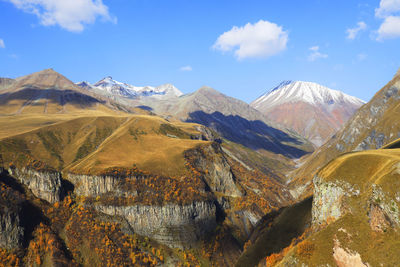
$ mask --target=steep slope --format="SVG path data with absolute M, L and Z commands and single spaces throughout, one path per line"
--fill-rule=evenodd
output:
M 289 250 L 277 266 L 291 266 L 296 265 L 319 266 L 323 265 L 338 266 L 397 266 L 400 249 L 399 236 L 400 216 L 400 180 L 399 172 L 400 150 L 396 149 L 381 149 L 345 154 L 332 161 L 319 171 L 313 180 L 314 188 L 314 196 L 312 210 L 312 228 L 307 235 L 306 239 Z M 399 142 L 394 146 L 398 147 Z
M 119 97 L 131 99 L 137 99 L 149 97 L 157 99 L 165 99 L 178 97 L 182 95 L 182 93 L 176 87 L 171 84 L 166 84 L 155 87 L 149 86 L 139 87 L 117 81 L 108 76 L 103 79 L 92 85 L 87 82 L 81 82 L 76 84 L 79 86 L 87 90 L 94 91 L 100 94 L 110 97 Z
M 27 114 L 46 114 L 69 113 L 90 112 L 114 113 L 120 109 L 124 109 L 113 102 L 107 101 L 98 96 L 81 89 L 65 77 L 51 69 L 47 69 L 42 71 L 18 78 L 12 83 L 0 92 L 0 113 L 4 115 Z
M 391 81 L 378 92 L 375 95 L 370 101 L 359 109 L 355 114 L 328 142 L 318 149 L 310 156 L 303 161 L 301 166 L 295 171 L 289 175 L 293 180 L 291 184 L 293 194 L 297 196 L 302 193 L 311 194 L 311 182 L 312 178 L 322 166 L 339 155 L 347 152 L 379 148 L 399 137 L 400 131 L 400 124 L 397 118 L 400 111 L 400 75 L 398 72 Z
M 297 158 L 311 151 L 312 147 L 307 141 L 294 133 L 277 127 L 266 120 L 262 114 L 242 101 L 227 96 L 209 87 L 204 87 L 191 94 L 183 96 L 178 99 L 167 103 L 163 102 L 157 104 L 151 107 L 158 113 L 171 114 L 183 121 L 194 122 L 202 124 L 213 129 L 217 132 L 224 138 L 228 140 L 245 146 L 254 150 L 265 150 L 276 154 L 280 154 L 290 158 Z
M 315 146 L 319 147 L 329 139 L 354 113 L 358 108 L 364 104 L 362 100 L 345 94 L 339 91 L 333 90 L 318 84 L 310 82 L 296 81 L 285 81 L 276 87 L 252 102 L 250 105 L 261 112 L 270 120 L 274 122 L 285 126 L 295 131 L 312 142 Z

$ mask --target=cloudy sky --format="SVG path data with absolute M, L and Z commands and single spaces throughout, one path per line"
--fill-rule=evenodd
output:
M 389 81 L 400 66 L 400 0 L 361 1 L 347 0 L 194 0 L 38 0 L 0 0 L 0 77 L 17 77 L 47 68 L 53 68 L 75 82 L 83 80 L 95 82 L 108 75 L 117 80 L 139 86 L 172 83 L 185 93 L 192 92 L 205 84 L 226 94 L 249 102 L 284 80 L 299 80 L 312 81 L 356 96 L 368 101 L 374 93 Z

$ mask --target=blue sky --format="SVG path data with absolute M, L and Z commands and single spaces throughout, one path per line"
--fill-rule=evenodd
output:
M 298 80 L 313 81 L 358 97 L 367 101 L 392 78 L 400 66 L 400 0 L 363 1 L 343 0 L 310 0 L 306 1 L 290 0 L 170 0 L 166 1 L 150 0 L 0 0 L 0 77 L 17 77 L 48 68 L 53 68 L 75 82 L 83 80 L 95 82 L 108 75 L 117 80 L 139 86 L 172 83 L 185 93 L 194 91 L 206 84 L 228 95 L 250 102 L 283 80 Z

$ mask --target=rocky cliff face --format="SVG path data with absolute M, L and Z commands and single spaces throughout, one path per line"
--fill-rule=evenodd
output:
M 20 247 L 22 243 L 24 231 L 22 226 L 20 226 L 20 218 L 19 214 L 21 210 L 19 207 L 12 209 L 5 207 L 0 212 L 0 248 L 13 249 Z
M 237 186 L 236 181 L 229 164 L 225 158 L 223 153 L 219 145 L 213 144 L 214 145 L 204 146 L 186 152 L 186 157 L 193 165 L 203 176 L 207 184 L 212 191 L 223 193 L 225 195 L 235 197 L 241 196 L 242 194 Z
M 314 225 L 320 225 L 324 223 L 331 222 L 341 217 L 346 211 L 346 198 L 353 196 L 357 196 L 360 194 L 360 190 L 353 187 L 355 187 L 344 181 L 326 182 L 318 176 L 315 176 L 313 180 L 314 186 L 314 193 L 312 211 L 312 221 Z
M 61 195 L 61 174 L 55 171 L 39 172 L 31 169 L 23 168 L 19 169 L 15 168 L 10 168 L 10 174 L 28 187 L 36 197 L 40 198 L 52 203 L 60 201 Z
M 133 196 L 137 195 L 137 192 L 133 191 L 126 192 L 120 188 L 121 183 L 121 178 L 109 176 L 97 176 L 93 175 L 93 176 L 86 175 L 68 174 L 68 180 L 72 182 L 75 186 L 74 190 L 77 195 L 85 196 L 94 197 L 111 192 L 116 196 L 126 196 L 128 195 Z
M 21 224 L 21 220 L 20 216 L 22 209 L 21 205 L 23 201 L 17 193 L 9 187 L 4 184 L 2 180 L 4 174 L 3 173 L 4 169 L 0 166 L 0 233 L 0 248 L 13 249 L 21 247 L 23 239 L 24 234 L 24 230 Z
M 134 231 L 141 235 L 147 236 L 156 240 L 161 243 L 171 247 L 186 248 L 193 246 L 202 238 L 213 230 L 216 226 L 216 206 L 211 202 L 194 202 L 188 205 L 169 204 L 161 206 L 136 205 L 132 206 L 113 206 L 95 205 L 94 207 L 99 211 L 112 216 L 120 216 L 126 219 Z

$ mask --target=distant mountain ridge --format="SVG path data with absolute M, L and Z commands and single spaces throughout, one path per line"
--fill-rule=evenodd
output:
M 193 122 L 202 124 L 213 129 L 226 139 L 243 145 L 246 147 L 256 150 L 262 149 L 291 158 L 297 158 L 311 151 L 313 146 L 305 139 L 293 132 L 289 131 L 285 128 L 281 128 L 267 120 L 264 115 L 243 101 L 225 95 L 210 87 L 205 86 L 190 94 L 185 95 L 173 101 L 160 105 L 158 104 L 153 107 L 156 113 L 170 114 L 182 121 Z
M 24 113 L 47 114 L 73 113 L 85 111 L 112 113 L 122 111 L 128 111 L 128 109 L 113 101 L 87 90 L 82 89 L 64 76 L 56 72 L 52 69 L 45 70 L 20 77 L 14 80 L 2 79 L 6 85 L 0 94 L 0 113 L 12 115 Z
M 93 85 L 86 81 L 79 82 L 77 85 L 84 89 L 91 90 L 95 90 L 97 89 L 99 93 L 104 94 L 110 96 L 114 96 L 123 97 L 131 99 L 136 99 L 142 97 L 162 97 L 160 98 L 178 97 L 184 94 L 171 84 L 164 84 L 156 87 L 148 86 L 138 87 L 140 86 L 135 86 L 125 83 L 114 80 L 111 76 L 107 76 Z
M 352 116 L 357 109 L 365 103 L 360 99 L 312 82 L 296 81 L 284 81 L 277 86 L 255 100 L 250 105 L 265 115 L 268 119 L 291 129 L 308 139 L 318 147 L 322 145 L 329 138 Z

